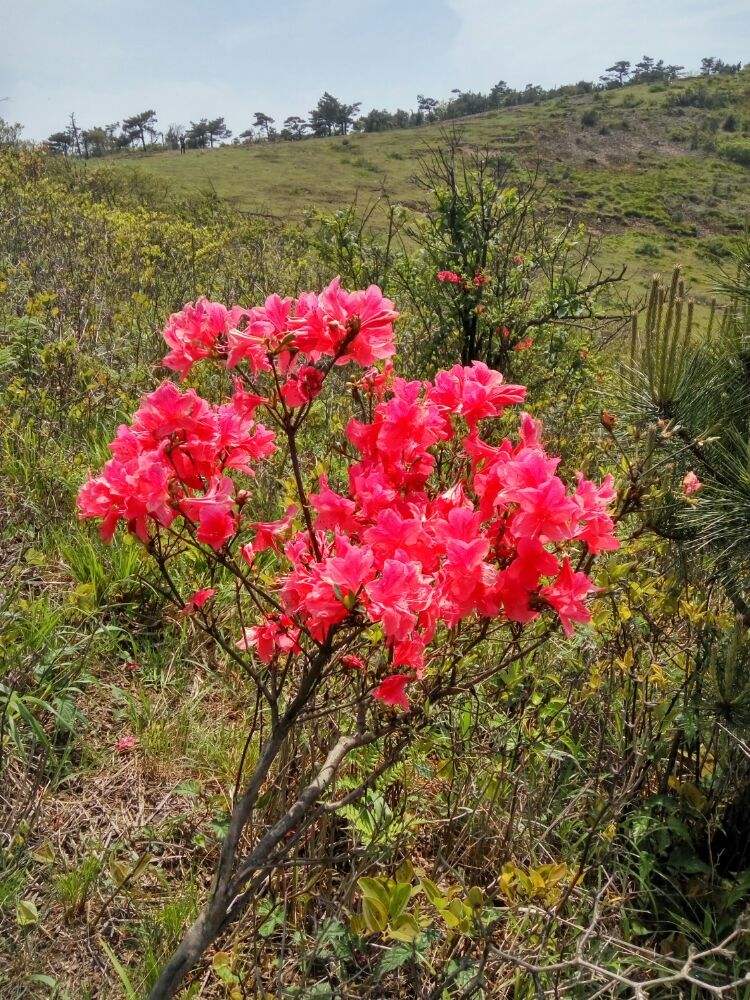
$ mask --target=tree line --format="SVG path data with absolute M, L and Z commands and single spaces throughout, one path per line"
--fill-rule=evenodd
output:
M 188 127 L 172 123 L 163 131 L 159 130 L 156 110 L 148 109 L 108 125 L 80 128 L 73 113 L 65 128 L 50 135 L 44 144 L 52 153 L 86 158 L 101 156 L 121 150 L 159 146 L 175 150 L 212 148 L 229 140 L 238 145 L 261 141 L 293 141 L 305 138 L 347 134 L 351 131 L 371 133 L 460 118 L 484 112 L 566 96 L 573 96 L 642 83 L 673 83 L 686 68 L 645 55 L 635 65 L 627 60 L 617 60 L 595 81 L 583 81 L 550 89 L 531 83 L 518 90 L 501 80 L 486 93 L 453 89 L 449 99 L 443 101 L 423 94 L 417 95 L 416 110 L 374 108 L 360 115 L 361 102 L 347 103 L 326 91 L 306 117 L 292 114 L 279 123 L 265 112 L 257 111 L 246 129 L 234 136 L 222 116 L 191 121 Z M 706 77 L 737 74 L 743 63 L 728 63 L 716 57 L 704 57 L 699 75 Z

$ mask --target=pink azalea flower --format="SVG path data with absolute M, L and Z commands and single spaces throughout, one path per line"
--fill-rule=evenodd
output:
M 577 521 L 579 508 L 575 501 L 567 495 L 565 485 L 556 475 L 538 486 L 505 490 L 506 498 L 518 503 L 519 509 L 513 518 L 512 529 L 517 537 L 539 538 L 550 541 L 560 541 L 570 537 Z
M 573 572 L 569 557 L 565 557 L 558 579 L 551 585 L 541 588 L 540 596 L 557 611 L 565 635 L 572 635 L 574 622 L 587 623 L 591 618 L 591 613 L 585 602 L 587 595 L 597 589 L 584 572 Z
M 214 352 L 220 337 L 227 334 L 230 329 L 234 328 L 246 313 L 238 307 L 229 310 L 224 305 L 201 298 L 194 303 L 189 303 L 179 312 L 171 315 L 163 332 L 164 339 L 171 349 L 164 359 L 164 365 L 176 371 L 181 375 L 185 375 L 197 361 L 210 357 Z
M 470 366 L 464 367 L 457 365 L 447 371 L 441 371 L 436 375 L 433 386 L 428 391 L 428 398 L 449 412 L 462 414 L 471 428 L 475 427 L 479 420 L 501 415 L 507 406 L 523 402 L 527 393 L 524 387 L 505 383 L 501 374 L 488 368 L 484 363 L 476 361 Z
M 355 595 L 359 593 L 362 587 L 374 577 L 375 573 L 373 552 L 368 547 L 351 545 L 345 538 L 339 536 L 336 541 L 336 555 L 328 557 L 322 564 L 320 573 L 321 579 L 342 591 L 344 594 Z
M 341 288 L 340 279 L 336 278 L 319 296 L 319 303 L 328 320 L 329 326 L 340 331 L 336 354 L 340 353 L 343 344 L 347 345 L 343 353 L 337 359 L 336 363 L 341 365 L 354 361 L 364 367 L 391 357 L 395 354 L 393 323 L 399 317 L 392 301 L 384 297 L 378 286 L 372 285 L 363 291 L 348 292 Z
M 115 744 L 115 751 L 121 754 L 128 753 L 135 749 L 137 745 L 137 741 L 135 736 L 128 734 L 118 738 Z
M 244 651 L 254 648 L 260 660 L 265 664 L 270 664 L 280 652 L 284 654 L 302 652 L 299 644 L 300 628 L 294 625 L 293 619 L 285 615 L 269 615 L 261 624 L 244 629 L 243 636 L 236 644 L 238 648 Z
M 308 496 L 311 506 L 317 511 L 316 526 L 319 530 L 339 530 L 347 532 L 357 531 L 358 523 L 355 516 L 356 504 L 353 500 L 347 498 L 337 493 L 330 488 L 327 477 L 323 474 L 319 480 L 319 493 Z
M 89 478 L 80 491 L 78 498 L 78 508 L 81 518 L 95 518 L 101 520 L 100 534 L 105 541 L 111 541 L 119 521 L 125 522 L 128 528 L 144 542 L 148 541 L 148 519 L 152 518 L 167 527 L 176 515 L 169 505 L 169 489 L 170 471 L 161 452 L 141 453 L 125 462 L 115 458 L 106 463 L 100 476 Z
M 246 562 L 248 566 L 251 565 L 255 557 L 255 549 L 252 543 L 247 543 L 241 546 L 240 551 L 241 558 Z
M 599 487 L 579 474 L 577 488 L 573 498 L 580 508 L 579 523 L 575 536 L 585 541 L 590 552 L 597 554 L 603 551 L 610 551 L 618 549 L 620 543 L 614 535 L 614 524 L 606 509 L 614 501 L 615 495 L 612 475 L 607 475 Z
M 560 459 L 544 451 L 541 424 L 521 413 L 517 434 L 487 442 L 478 433 L 482 422 L 498 417 L 525 399 L 525 387 L 506 383 L 502 375 L 480 362 L 440 371 L 431 382 L 398 378 L 393 369 L 395 307 L 376 286 L 350 293 L 336 279 L 320 293 L 304 293 L 294 300 L 271 294 L 263 305 L 246 311 L 200 300 L 171 317 L 167 327 L 168 362 L 182 374 L 206 357 L 229 369 L 241 365 L 231 396 L 217 405 L 168 381 L 143 398 L 130 424 L 118 428 L 109 462 L 83 485 L 78 500 L 80 516 L 98 521 L 103 538 L 110 539 L 120 523 L 147 543 L 159 541 L 176 517 L 183 519 L 177 530 L 243 564 L 247 583 L 269 588 L 282 609 L 245 629 L 237 645 L 270 666 L 283 656 L 302 655 L 301 632 L 320 643 L 335 635 L 346 649 L 370 623 L 381 623 L 384 639 L 382 657 L 396 673 L 384 678 L 373 695 L 385 704 L 408 709 L 407 684 L 423 677 L 435 637 L 467 620 L 504 618 L 523 624 L 554 608 L 566 633 L 589 618 L 587 599 L 594 587 L 584 573 L 573 572 L 569 553 L 578 546 L 593 554 L 617 548 L 611 509 L 615 494 L 611 476 L 598 485 L 580 475 L 573 491 L 556 475 Z M 291 429 L 307 414 L 332 364 L 358 363 L 366 370 L 349 383 L 367 416 L 349 421 L 345 434 L 358 456 L 349 461 L 346 446 L 331 449 L 341 487 L 335 491 L 323 475 L 317 491 L 307 495 L 314 520 L 310 529 L 292 506 L 276 521 L 248 523 L 254 495 L 245 480 L 277 451 L 275 433 L 255 420 L 260 406 Z M 489 280 L 481 272 L 470 279 L 445 270 L 437 279 L 471 292 Z M 193 615 L 215 596 L 213 588 L 202 588 L 185 601 L 184 614 Z M 360 657 L 345 653 L 340 659 L 344 669 L 365 670 Z M 693 472 L 684 478 L 686 496 L 701 486 Z M 279 477 L 275 467 L 265 480 Z
M 297 373 L 290 375 L 286 382 L 281 386 L 281 394 L 284 401 L 290 408 L 300 407 L 314 399 L 321 391 L 324 379 L 324 373 L 319 369 L 309 365 L 301 367 Z
M 393 641 L 405 638 L 413 630 L 419 613 L 425 610 L 429 606 L 431 595 L 429 581 L 422 574 L 418 563 L 396 559 L 386 559 L 379 577 L 367 585 L 365 589 L 370 617 L 375 621 L 382 621 L 386 636 Z
M 215 596 L 216 592 L 215 588 L 204 588 L 195 591 L 185 602 L 182 609 L 182 614 L 186 616 L 191 616 L 198 610 L 204 607 L 207 602 Z
M 297 507 L 293 505 L 286 509 L 284 517 L 278 520 L 269 522 L 258 522 L 251 525 L 255 532 L 255 537 L 251 547 L 256 554 L 272 547 L 277 547 L 280 539 L 289 529 L 298 511 Z
M 393 674 L 384 678 L 373 693 L 373 697 L 392 707 L 398 707 L 408 711 L 410 705 L 408 697 L 405 690 L 407 684 L 410 683 L 410 678 L 404 674 Z
M 236 531 L 236 521 L 232 512 L 234 505 L 233 489 L 234 483 L 229 477 L 221 476 L 215 478 L 202 496 L 194 496 L 183 500 L 180 505 L 182 513 L 191 520 L 198 523 L 197 540 L 219 550 Z

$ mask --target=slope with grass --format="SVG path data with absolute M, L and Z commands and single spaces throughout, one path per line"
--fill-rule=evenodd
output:
M 629 264 L 632 277 L 645 281 L 653 269 L 666 270 L 679 261 L 697 292 L 709 292 L 708 271 L 727 254 L 729 237 L 741 231 L 750 212 L 750 171 L 742 161 L 742 149 L 750 149 L 750 72 L 746 70 L 734 77 L 706 80 L 686 79 L 670 87 L 641 85 L 573 98 L 561 98 L 480 115 L 454 122 L 467 146 L 488 147 L 526 168 L 540 167 L 551 197 L 602 235 L 604 257 Z M 384 194 L 396 202 L 419 204 L 419 192 L 412 179 L 427 145 L 440 143 L 445 125 L 433 124 L 419 128 L 286 143 L 228 146 L 213 150 L 190 150 L 184 155 L 170 151 L 111 158 L 118 169 L 142 171 L 167 181 L 180 194 L 208 188 L 248 213 L 298 220 L 310 209 L 336 210 L 356 200 L 364 204 Z M 680 106 L 675 100 L 692 101 L 702 106 Z

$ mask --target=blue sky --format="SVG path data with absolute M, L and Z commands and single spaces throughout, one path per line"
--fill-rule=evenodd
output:
M 324 89 L 364 107 L 414 107 L 417 92 L 444 99 L 453 88 L 488 90 L 499 78 L 519 87 L 530 81 L 551 85 L 595 77 L 617 58 L 638 59 L 644 52 L 694 69 L 706 54 L 750 62 L 750 0 L 351 0 L 22 0 L 0 0 L 0 116 L 25 124 L 27 138 L 41 138 L 62 127 L 73 110 L 81 125 L 105 124 L 152 106 L 157 110 L 161 127 L 222 114 L 236 133 L 249 125 L 256 110 L 281 119 L 290 114 L 306 115 Z

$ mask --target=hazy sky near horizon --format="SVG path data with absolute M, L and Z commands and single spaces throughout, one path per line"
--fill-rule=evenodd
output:
M 25 124 L 25 137 L 39 139 L 63 127 L 71 110 L 83 127 L 106 124 L 149 107 L 157 110 L 160 127 L 223 114 L 235 133 L 250 125 L 255 111 L 267 112 L 280 122 L 289 114 L 305 116 L 325 89 L 346 101 L 361 101 L 363 112 L 374 106 L 414 108 L 417 92 L 444 99 L 454 87 L 486 91 L 500 78 L 517 87 L 532 81 L 548 86 L 595 78 L 616 59 L 638 60 L 644 53 L 695 69 L 706 54 L 732 61 L 750 61 L 750 0 L 274 0 L 0 0 L 0 117 Z

